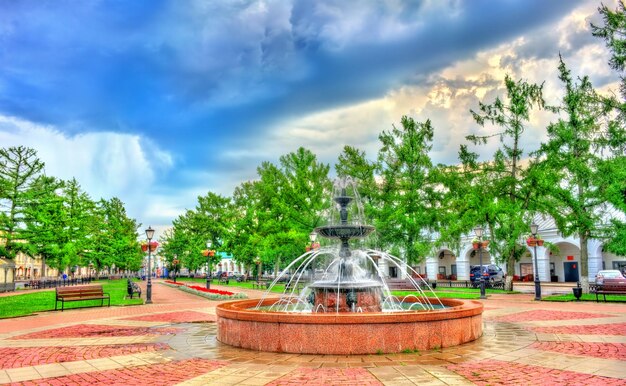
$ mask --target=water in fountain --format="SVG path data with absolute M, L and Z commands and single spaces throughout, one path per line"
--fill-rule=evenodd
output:
M 333 196 L 334 205 L 329 212 L 329 224 L 315 229 L 320 237 L 340 240 L 340 245 L 335 247 L 325 247 L 310 251 L 297 258 L 276 277 L 258 304 L 257 309 L 264 303 L 265 299 L 272 296 L 272 289 L 278 282 L 286 282 L 285 289 L 278 301 L 265 309 L 273 311 L 310 313 L 329 312 L 401 312 L 419 310 L 432 310 L 443 306 L 439 299 L 426 296 L 424 289 L 431 290 L 428 284 L 412 268 L 407 266 L 401 259 L 385 252 L 369 249 L 350 249 L 350 240 L 361 240 L 374 232 L 375 228 L 365 224 L 362 204 L 359 198 L 355 182 L 349 178 L 335 180 Z M 393 296 L 380 266 L 395 267 L 413 288 L 412 293 L 401 298 Z

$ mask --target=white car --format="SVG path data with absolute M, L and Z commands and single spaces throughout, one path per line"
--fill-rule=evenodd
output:
M 611 284 L 615 284 L 626 285 L 626 277 L 618 270 L 602 270 L 597 273 L 596 278 L 596 284 L 598 285 Z

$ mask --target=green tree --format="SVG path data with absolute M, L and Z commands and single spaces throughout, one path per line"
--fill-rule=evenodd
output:
M 249 181 L 243 183 L 235 189 L 233 196 L 234 216 L 234 220 L 232 229 L 229 233 L 227 243 L 231 251 L 238 261 L 243 263 L 247 266 L 249 271 L 256 258 L 260 255 L 262 242 L 261 229 L 259 210 L 259 181 Z
M 612 165 L 623 157 L 623 153 L 617 148 L 611 145 L 615 143 L 613 138 L 615 127 L 610 130 L 606 118 L 613 106 L 596 93 L 588 77 L 579 78 L 578 83 L 573 79 L 570 71 L 561 58 L 559 66 L 559 77 L 565 88 L 565 94 L 558 110 L 566 117 L 548 126 L 548 141 L 542 145 L 538 152 L 544 159 L 538 166 L 551 177 L 548 181 L 550 204 L 546 207 L 555 219 L 558 228 L 566 236 L 575 234 L 579 237 L 580 251 L 581 283 L 585 292 L 588 292 L 588 242 L 589 238 L 602 239 L 607 236 L 607 228 L 603 225 L 604 211 L 612 178 L 617 174 L 611 173 Z M 623 138 L 623 132 L 616 134 Z
M 27 254 L 31 256 L 40 256 L 42 260 L 41 273 L 42 278 L 46 275 L 46 265 L 61 269 L 63 252 L 65 245 L 65 239 L 63 235 L 66 227 L 66 213 L 63 206 L 63 199 L 59 193 L 64 184 L 53 177 L 39 176 L 33 183 L 30 188 L 25 194 L 25 202 L 24 219 L 25 227 L 22 234 L 26 242 Z
M 34 149 L 19 146 L 0 149 L 0 234 L 4 240 L 4 244 L 0 249 L 0 255 L 13 259 L 18 251 L 27 252 L 27 245 L 24 241 L 25 219 L 25 212 L 29 199 L 33 199 L 33 185 L 42 172 L 45 164 L 39 160 Z
M 143 259 L 143 253 L 141 253 L 140 245 L 137 239 L 137 230 L 140 225 L 133 219 L 128 217 L 123 202 L 118 198 L 115 197 L 109 200 L 101 199 L 98 204 L 98 210 L 100 218 L 102 221 L 97 232 L 94 236 L 93 249 L 88 255 L 88 259 L 96 268 L 98 273 L 103 268 L 111 269 L 115 264 L 115 267 L 123 271 L 136 270 L 141 266 Z
M 472 187 L 467 191 L 467 201 L 478 214 L 477 225 L 486 225 L 491 242 L 490 250 L 495 254 L 498 260 L 507 263 L 507 273 L 506 288 L 511 289 L 515 264 L 520 258 L 524 250 L 519 244 L 522 235 L 529 232 L 529 224 L 532 218 L 531 210 L 535 209 L 540 192 L 531 188 L 533 184 L 529 174 L 529 169 L 522 166 L 521 161 L 525 156 L 521 143 L 532 109 L 546 107 L 542 95 L 542 85 L 530 84 L 524 81 L 513 81 L 507 74 L 505 81 L 507 103 L 498 97 L 491 105 L 480 102 L 478 111 L 470 110 L 474 119 L 481 127 L 488 123 L 503 128 L 499 133 L 483 136 L 472 135 L 465 137 L 474 145 L 487 143 L 489 139 L 498 138 L 501 144 L 500 148 L 496 151 L 491 161 L 479 163 L 477 155 L 468 151 L 466 147 L 461 148 L 460 157 L 464 167 L 473 181 Z
M 381 205 L 379 189 L 375 178 L 376 162 L 368 160 L 365 152 L 350 146 L 345 146 L 342 153 L 338 156 L 338 162 L 335 166 L 336 173 L 340 177 L 352 177 L 357 183 L 358 193 L 362 204 L 366 223 L 371 224 L 375 224 L 379 206 Z M 377 234 L 374 234 L 367 239 L 365 243 L 371 247 L 377 248 L 379 245 Z
M 318 162 L 316 156 L 310 151 L 300 147 L 296 152 L 289 153 L 280 157 L 280 168 L 266 161 L 257 169 L 260 177 L 258 185 L 259 193 L 260 233 L 262 240 L 261 257 L 264 263 L 273 263 L 276 271 L 302 254 L 306 246 L 309 242 L 308 235 L 314 228 L 322 224 L 324 220 L 323 214 L 330 206 L 330 190 L 331 184 L 328 176 L 329 166 Z
M 416 122 L 412 118 L 404 116 L 401 121 L 402 128 L 395 127 L 389 132 L 382 132 L 379 137 L 382 144 L 378 157 L 378 172 L 382 178 L 380 198 L 382 203 L 376 216 L 378 220 L 376 224 L 382 246 L 392 248 L 397 247 L 404 252 L 407 263 L 420 263 L 431 251 L 433 241 L 432 236 L 439 228 L 438 209 L 443 195 L 438 189 L 439 181 L 434 178 L 432 162 L 428 154 L 432 147 L 433 129 L 430 120 L 423 122 Z

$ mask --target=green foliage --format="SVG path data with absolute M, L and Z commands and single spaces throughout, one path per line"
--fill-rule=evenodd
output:
M 613 107 L 596 93 L 587 77 L 579 78 L 578 82 L 574 81 L 569 70 L 561 58 L 559 66 L 559 78 L 563 83 L 566 92 L 558 109 L 565 117 L 547 126 L 548 141 L 542 144 L 537 154 L 543 158 L 535 167 L 545 177 L 540 181 L 548 201 L 544 208 L 555 220 L 558 228 L 565 236 L 576 235 L 580 238 L 581 258 L 581 274 L 583 278 L 588 277 L 588 256 L 587 241 L 591 238 L 602 239 L 608 236 L 607 227 L 603 222 L 607 200 L 615 199 L 615 178 L 624 172 L 615 166 L 623 166 L 623 152 L 611 145 L 614 141 L 613 135 L 623 136 L 623 130 L 607 130 L 606 118 Z M 617 185 L 617 190 L 622 186 L 623 181 Z
M 542 95 L 542 86 L 528 83 L 524 81 L 514 81 L 507 75 L 505 79 L 506 95 L 506 102 L 498 97 L 491 104 L 479 103 L 479 110 L 470 112 L 480 126 L 488 124 L 501 128 L 500 132 L 486 136 L 472 135 L 465 137 L 475 145 L 486 144 L 489 139 L 496 138 L 500 139 L 500 147 L 496 150 L 492 161 L 479 163 L 477 154 L 470 152 L 465 145 L 461 147 L 460 156 L 462 168 L 454 174 L 461 176 L 461 183 L 450 187 L 450 191 L 462 188 L 465 194 L 452 197 L 451 203 L 455 211 L 460 212 L 463 226 L 451 235 L 457 235 L 464 227 L 466 232 L 473 228 L 471 222 L 475 221 L 474 225 L 486 225 L 487 236 L 491 238 L 490 249 L 500 261 L 507 262 L 508 276 L 513 277 L 515 262 L 519 260 L 525 250 L 519 243 L 522 234 L 528 231 L 528 225 L 532 217 L 531 210 L 535 210 L 540 206 L 541 192 L 536 188 L 535 179 L 540 177 L 531 175 L 528 168 L 522 167 L 521 162 L 525 154 L 520 144 L 532 110 L 545 107 Z
M 29 204 L 29 200 L 33 197 L 33 189 L 36 181 L 40 177 L 45 164 L 37 158 L 37 152 L 33 149 L 21 146 L 0 149 L 0 232 L 5 241 L 2 251 L 4 257 L 13 259 L 18 251 L 26 251 L 27 246 L 23 241 L 25 237 L 24 233 L 26 217 L 25 211 Z
M 381 174 L 380 201 L 385 204 L 378 206 L 376 215 L 379 238 L 382 247 L 393 248 L 394 245 L 400 247 L 409 263 L 422 262 L 431 250 L 432 245 L 431 234 L 437 231 L 440 225 L 439 208 L 443 195 L 438 187 L 440 183 L 435 177 L 431 160 L 428 154 L 432 147 L 433 129 L 429 120 L 422 123 L 405 116 L 401 119 L 402 128 L 395 127 L 389 132 L 383 132 L 379 137 L 382 145 L 378 157 L 377 171 Z

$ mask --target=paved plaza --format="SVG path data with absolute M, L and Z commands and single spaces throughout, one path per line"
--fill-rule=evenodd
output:
M 27 385 L 369 385 L 532 385 L 626 385 L 626 304 L 534 302 L 532 294 L 510 295 L 491 295 L 484 303 L 484 336 L 477 341 L 458 347 L 420 352 L 350 356 L 306 355 L 266 353 L 233 348 L 216 342 L 215 303 L 156 282 L 153 289 L 153 304 L 149 305 L 46 312 L 33 316 L 0 320 L 0 384 Z M 250 297 L 260 297 L 261 291 L 247 291 Z

